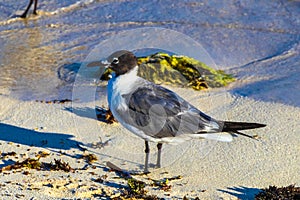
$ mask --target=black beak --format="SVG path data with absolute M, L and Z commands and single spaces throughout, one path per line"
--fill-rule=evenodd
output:
M 109 68 L 110 67 L 110 63 L 106 60 L 101 60 L 103 61 L 94 61 L 87 64 L 87 67 L 100 67 Z

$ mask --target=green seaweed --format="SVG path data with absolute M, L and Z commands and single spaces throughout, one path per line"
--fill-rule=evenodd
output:
M 19 164 L 23 167 L 25 167 L 31 169 L 35 169 L 40 170 L 42 165 L 41 161 L 40 163 L 39 160 L 40 159 L 29 158 L 24 161 L 20 163 Z
M 183 86 L 191 87 L 196 90 L 201 90 L 209 88 L 222 87 L 227 85 L 236 80 L 232 75 L 228 74 L 221 70 L 216 70 L 197 60 L 186 56 L 171 55 L 164 53 L 157 53 L 145 58 L 139 58 L 138 60 L 140 65 L 144 65 L 148 66 L 142 70 L 146 71 L 150 68 L 155 68 L 161 72 L 160 76 L 156 80 L 157 77 L 142 76 L 146 73 L 144 72 L 140 73 L 141 76 L 145 78 L 154 82 L 173 83 Z
M 158 53 L 145 57 L 139 57 L 138 60 L 139 69 L 138 71 L 138 75 L 148 80 L 157 84 L 165 84 L 174 85 L 182 87 L 190 87 L 196 90 L 201 90 L 209 88 L 214 88 L 226 86 L 230 83 L 235 81 L 235 79 L 232 75 L 228 74 L 221 70 L 216 70 L 197 60 L 186 56 L 170 55 L 166 53 Z M 106 70 L 101 79 L 104 80 L 108 80 L 111 70 Z
M 145 188 L 146 184 L 145 182 L 137 180 L 133 178 L 129 178 L 127 181 L 127 183 L 131 193 L 141 195 L 141 194 L 145 194 L 147 193 L 144 188 Z

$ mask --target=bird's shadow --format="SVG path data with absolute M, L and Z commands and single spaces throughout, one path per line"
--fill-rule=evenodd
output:
M 251 200 L 255 199 L 255 195 L 259 193 L 261 190 L 257 188 L 253 188 L 242 186 L 238 186 L 236 187 L 229 187 L 226 189 L 218 189 L 218 191 L 226 193 L 236 197 L 239 199 L 244 200 Z
M 30 146 L 46 148 L 50 148 L 64 150 L 68 150 L 72 148 L 76 148 L 80 149 L 79 145 L 83 145 L 81 143 L 72 139 L 74 136 L 70 134 L 53 133 L 36 131 L 7 124 L 1 123 L 0 124 L 0 140 Z

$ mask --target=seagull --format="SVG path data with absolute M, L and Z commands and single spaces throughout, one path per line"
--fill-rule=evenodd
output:
M 230 142 L 236 134 L 256 139 L 255 137 L 239 132 L 242 130 L 259 128 L 267 126 L 265 124 L 240 122 L 222 121 L 217 120 L 209 116 L 201 111 L 174 92 L 160 85 L 157 85 L 142 78 L 137 75 L 138 68 L 137 59 L 132 52 L 126 50 L 122 50 L 114 53 L 108 57 L 106 61 L 101 61 L 105 66 L 113 71 L 107 87 L 109 109 L 118 122 L 131 132 L 145 140 L 145 159 L 144 172 L 149 174 L 149 166 L 148 168 L 150 150 L 149 147 L 149 142 L 156 142 L 158 151 L 156 167 L 161 168 L 161 153 L 163 143 L 178 144 L 195 138 L 217 140 L 217 141 Z

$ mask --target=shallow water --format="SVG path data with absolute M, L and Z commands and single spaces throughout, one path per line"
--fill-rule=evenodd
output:
M 66 69 L 72 69 L 82 63 L 96 45 L 109 37 L 117 35 L 120 31 L 144 27 L 160 27 L 175 30 L 185 34 L 200 43 L 209 54 L 219 69 L 229 70 L 239 75 L 250 70 L 240 70 L 249 68 L 259 70 L 265 67 L 273 70 L 274 65 L 287 70 L 299 66 L 300 16 L 300 1 L 264 1 L 260 2 L 254 1 L 183 1 L 177 2 L 169 0 L 163 1 L 124 1 L 76 0 L 64 1 L 54 0 L 40 1 L 38 7 L 38 16 L 30 15 L 28 19 L 22 19 L 15 17 L 22 13 L 28 2 L 26 0 L 20 1 L 0 0 L 0 94 L 9 95 L 22 100 L 45 100 L 71 97 L 72 85 L 58 74 L 60 70 L 67 65 Z M 248 87 L 233 91 L 242 95 L 252 95 L 254 90 Z M 280 56 L 290 51 L 297 52 L 286 56 Z M 275 74 L 270 79 L 278 80 L 280 76 Z M 271 58 L 280 59 L 275 63 Z M 288 74 L 284 83 L 290 79 Z M 275 98 L 264 98 L 263 100 L 271 100 Z M 139 38 L 132 38 L 133 43 Z M 264 75 L 257 73 L 258 77 Z

